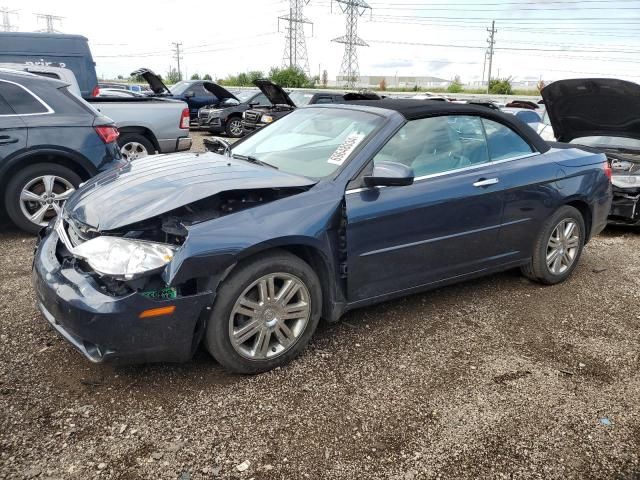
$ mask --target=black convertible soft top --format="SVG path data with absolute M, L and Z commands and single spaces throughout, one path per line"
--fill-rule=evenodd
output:
M 539 152 L 543 153 L 549 150 L 550 146 L 530 127 L 515 116 L 482 106 L 416 99 L 395 99 L 386 98 L 379 100 L 360 100 L 347 102 L 347 104 L 381 108 L 396 111 L 408 120 L 412 120 L 441 115 L 465 115 L 480 116 L 504 124 L 514 130 Z

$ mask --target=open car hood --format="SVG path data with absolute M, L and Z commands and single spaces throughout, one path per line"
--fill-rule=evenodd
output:
M 262 79 L 258 79 L 253 82 L 268 99 L 273 105 L 289 105 L 295 108 L 296 105 L 282 87 L 268 80 Z
M 622 80 L 610 79 L 572 79 L 554 82 L 543 88 L 541 92 L 556 138 L 562 142 L 569 142 L 577 138 L 595 136 L 613 136 L 640 139 L 640 85 Z
M 141 68 L 129 74 L 134 77 L 139 76 L 143 77 L 150 87 L 152 91 L 156 94 L 171 94 L 169 89 L 162 81 L 160 77 L 151 70 L 147 68 Z
M 194 154 L 185 153 L 142 158 L 123 167 L 105 172 L 89 180 L 65 203 L 63 217 L 72 219 L 99 231 L 109 231 L 149 219 L 222 192 L 272 188 L 309 187 L 314 184 L 313 180 L 213 153 Z
M 230 98 L 240 101 L 237 97 L 229 91 L 220 85 L 213 82 L 205 81 L 203 84 L 204 88 L 210 92 L 217 97 L 220 102 L 226 99 Z

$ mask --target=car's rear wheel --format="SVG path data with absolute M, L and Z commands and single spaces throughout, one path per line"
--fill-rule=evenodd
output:
M 118 138 L 118 142 L 122 156 L 127 160 L 131 161 L 146 157 L 146 156 L 155 154 L 155 149 L 151 141 L 141 134 L 129 133 L 125 133 Z
M 226 123 L 225 130 L 227 136 L 234 138 L 238 138 L 243 136 L 243 130 L 242 121 L 241 117 L 237 116 L 233 116 L 228 119 Z
M 48 224 L 52 218 L 56 217 L 61 210 L 64 203 L 75 191 L 82 179 L 74 172 L 68 168 L 55 164 L 42 163 L 27 167 L 15 174 L 8 183 L 5 195 L 5 202 L 7 213 L 13 222 L 21 229 L 31 233 L 37 233 L 40 229 Z
M 567 279 L 576 267 L 582 252 L 585 240 L 585 224 L 581 213 L 576 208 L 569 206 L 563 206 L 546 221 L 536 240 L 533 255 L 529 263 L 522 268 L 522 272 L 526 277 L 544 284 L 557 284 Z
M 285 364 L 298 355 L 305 347 L 316 328 L 321 314 L 322 293 L 318 277 L 308 264 L 296 256 L 283 251 L 277 251 L 255 259 L 251 259 L 239 264 L 229 277 L 225 280 L 220 288 L 207 325 L 206 346 L 211 355 L 230 371 L 238 373 L 251 374 L 263 372 Z

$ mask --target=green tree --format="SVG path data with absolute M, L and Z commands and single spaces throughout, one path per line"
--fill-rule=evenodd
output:
M 463 86 L 460 77 L 456 75 L 453 80 L 448 86 L 447 88 L 447 92 L 452 93 L 459 93 L 463 91 Z
M 212 76 L 210 74 L 206 74 L 203 76 L 203 80 L 213 81 L 212 80 Z
M 272 67 L 269 73 L 269 79 L 283 87 L 294 88 L 298 88 L 312 86 L 311 82 L 309 78 L 302 69 L 295 67 L 280 68 L 278 67 Z
M 122 80 L 124 79 L 123 75 L 118 75 L 117 78 L 118 80 Z
M 169 71 L 166 76 L 166 83 L 170 84 L 174 84 L 182 80 L 181 76 L 176 69 L 171 67 Z
M 191 77 L 191 80 L 200 80 L 200 77 L 198 73 L 194 73 Z
M 511 82 L 511 77 L 503 79 L 491 79 L 489 83 L 489 93 L 496 94 L 500 94 L 511 95 L 513 92 Z

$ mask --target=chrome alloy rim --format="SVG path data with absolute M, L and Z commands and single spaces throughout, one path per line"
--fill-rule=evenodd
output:
M 580 242 L 580 231 L 576 222 L 572 219 L 564 219 L 555 227 L 548 241 L 546 256 L 546 261 L 547 267 L 552 274 L 559 275 L 567 271 L 574 263 L 577 255 Z
M 46 226 L 52 218 L 59 214 L 64 203 L 75 191 L 74 187 L 67 179 L 53 175 L 45 175 L 31 179 L 22 189 L 20 195 L 20 205 L 23 215 L 33 223 L 40 226 Z
M 256 280 L 247 287 L 234 304 L 229 320 L 229 335 L 233 348 L 242 356 L 251 360 L 263 360 L 278 357 L 290 349 L 298 340 L 304 331 L 309 321 L 311 312 L 309 291 L 303 282 L 297 277 L 288 273 L 279 272 L 266 275 Z
M 243 133 L 243 129 L 241 120 L 235 119 L 230 122 L 230 131 L 232 135 L 237 136 Z
M 125 144 L 121 147 L 121 154 L 126 160 L 131 161 L 148 156 L 149 153 L 145 147 L 140 143 L 132 141 Z

